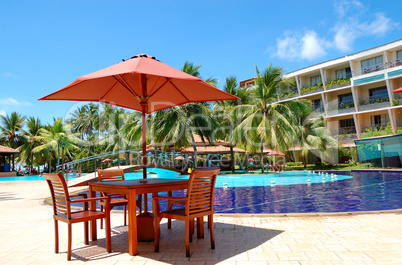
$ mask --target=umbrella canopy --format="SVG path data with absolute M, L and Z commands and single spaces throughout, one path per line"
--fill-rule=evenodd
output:
M 402 87 L 399 88 L 393 91 L 393 93 L 402 93 Z
M 273 150 L 275 151 L 271 151 L 271 152 L 266 155 L 268 156 L 284 156 L 286 155 L 280 152 L 281 151 Z
M 177 160 L 185 160 L 185 157 L 181 156 L 178 156 L 173 159 Z
M 254 159 L 253 158 L 249 158 L 248 161 L 248 162 L 253 163 L 254 161 Z
M 195 102 L 217 101 L 224 100 L 239 100 L 239 98 L 225 92 L 205 82 L 199 78 L 195 77 L 165 64 L 146 54 L 140 54 L 122 62 L 90 74 L 82 76 L 66 86 L 53 93 L 39 99 L 40 100 L 60 100 L 83 101 L 97 101 L 131 109 L 141 111 L 142 113 L 142 135 L 143 157 L 143 178 L 146 178 L 146 166 L 147 162 L 146 153 L 146 141 L 145 114 L 183 104 Z
M 107 163 L 113 161 L 109 158 L 107 158 L 102 161 L 100 162 L 104 163 Z

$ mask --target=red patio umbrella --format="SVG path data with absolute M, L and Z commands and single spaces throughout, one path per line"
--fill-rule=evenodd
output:
M 393 93 L 402 93 L 402 87 L 399 88 L 393 91 Z
M 97 101 L 131 109 L 137 110 L 142 112 L 143 179 L 146 179 L 146 166 L 147 162 L 146 153 L 146 143 L 145 114 L 183 104 L 195 102 L 217 101 L 224 100 L 239 100 L 239 98 L 225 92 L 205 82 L 199 78 L 195 77 L 165 64 L 146 54 L 140 54 L 124 61 L 93 73 L 86 75 L 80 77 L 68 85 L 53 93 L 39 99 L 40 100 L 60 100 L 83 101 Z

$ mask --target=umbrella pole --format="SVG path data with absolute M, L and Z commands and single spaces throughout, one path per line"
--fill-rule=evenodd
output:
M 147 178 L 147 174 L 146 167 L 147 163 L 146 144 L 146 121 L 145 117 L 146 111 L 146 104 L 141 104 L 142 108 L 142 143 L 143 161 L 143 179 L 145 179 Z M 144 194 L 144 211 L 145 213 L 148 212 L 147 198 L 147 194 Z

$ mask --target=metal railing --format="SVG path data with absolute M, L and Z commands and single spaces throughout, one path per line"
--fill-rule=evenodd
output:
M 354 77 L 367 74 L 374 73 L 383 70 L 387 68 L 387 64 L 382 63 L 380 64 L 376 64 L 369 67 L 355 69 L 355 72 L 354 70 L 353 75 Z
M 351 85 L 350 78 L 352 77 L 351 73 L 350 76 L 348 75 L 349 77 L 342 78 L 328 79 L 326 83 L 326 89 L 329 90 L 344 87 L 349 86 Z
M 340 105 L 337 101 L 335 102 L 331 102 L 327 104 L 327 108 L 328 116 L 336 115 L 338 114 L 354 112 L 355 111 L 353 102 L 344 103 L 340 103 Z

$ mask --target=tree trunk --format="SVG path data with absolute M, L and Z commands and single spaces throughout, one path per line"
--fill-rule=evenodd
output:
M 231 140 L 230 145 L 231 161 L 231 165 L 232 173 L 234 173 L 235 169 L 235 162 L 233 148 L 233 143 Z
M 264 162 L 263 147 L 263 141 L 261 141 L 261 168 L 263 174 L 264 172 Z
M 305 155 L 307 154 L 303 155 L 303 158 L 304 168 L 308 167 L 307 166 L 307 155 Z

